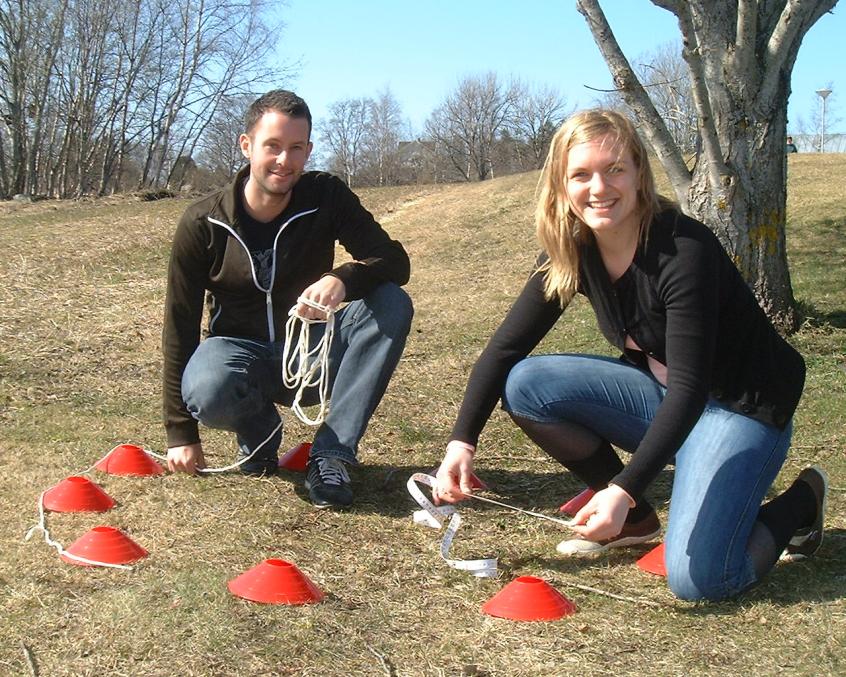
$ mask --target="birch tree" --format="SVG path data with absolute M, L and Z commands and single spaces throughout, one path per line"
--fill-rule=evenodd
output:
M 636 116 L 645 135 L 669 176 L 675 195 L 683 209 L 710 226 L 734 260 L 770 318 L 782 331 L 796 330 L 800 318 L 794 300 L 786 256 L 785 237 L 786 205 L 784 147 L 791 74 L 802 39 L 815 23 L 838 3 L 834 0 L 650 0 L 676 16 L 683 41 L 682 55 L 689 70 L 701 146 L 690 169 L 679 148 L 618 44 L 597 0 L 577 0 L 577 7 L 584 16 L 613 77 L 615 86 Z

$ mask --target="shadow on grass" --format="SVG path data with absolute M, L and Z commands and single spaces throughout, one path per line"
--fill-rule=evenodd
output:
M 816 328 L 828 326 L 841 329 L 846 328 L 846 310 L 837 310 L 830 312 L 822 312 L 811 301 L 802 300 L 798 302 L 798 310 L 803 321 L 811 326 Z
M 543 512 L 556 517 L 560 506 L 585 488 L 578 479 L 567 472 L 540 472 L 496 470 L 479 472 L 480 478 L 488 485 L 488 490 L 484 495 L 524 510 Z M 391 517 L 408 517 L 417 507 L 407 490 L 407 481 L 413 473 L 435 474 L 432 466 L 407 465 L 363 464 L 350 472 L 356 502 L 349 510 L 358 513 L 375 513 Z M 649 493 L 649 500 L 657 505 L 669 499 L 672 472 L 665 470 L 653 484 Z M 281 470 L 279 476 L 282 480 L 291 482 L 298 497 L 308 502 L 308 493 L 304 487 L 305 474 Z M 473 509 L 477 511 L 492 511 L 501 512 L 504 508 L 473 501 Z M 424 487 L 424 494 L 429 495 L 429 489 Z
M 734 598 L 717 602 L 686 602 L 679 599 L 675 606 L 678 611 L 693 616 L 731 615 L 747 611 L 750 603 L 763 602 L 782 607 L 811 603 L 827 603 L 844 599 L 846 592 L 843 582 L 846 568 L 846 529 L 828 529 L 820 551 L 812 558 L 799 562 L 779 562 L 757 586 Z M 615 550 L 590 559 L 545 557 L 512 558 L 507 564 L 507 570 L 515 575 L 522 571 L 544 568 L 559 572 L 563 575 L 589 580 L 594 570 L 605 576 L 610 567 L 631 566 L 633 570 L 637 560 L 657 545 L 659 541 L 648 544 Z M 632 585 L 632 577 L 626 577 L 615 592 L 636 598 L 647 590 Z M 654 578 L 653 574 L 641 572 L 645 578 Z

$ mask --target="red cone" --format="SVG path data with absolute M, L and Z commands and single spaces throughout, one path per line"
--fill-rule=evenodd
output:
M 164 473 L 163 467 L 140 447 L 129 444 L 123 444 L 116 447 L 102 459 L 94 465 L 97 469 L 107 473 L 116 475 L 147 476 L 159 475 Z
M 488 489 L 487 485 L 474 473 L 471 473 L 471 479 L 470 484 L 473 489 Z
M 146 557 L 148 552 L 118 529 L 110 526 L 99 526 L 92 529 L 68 547 L 66 552 L 89 560 L 111 564 L 126 564 Z M 81 566 L 93 566 L 74 559 L 63 554 L 62 559 L 69 563 Z
M 644 571 L 661 576 L 667 576 L 665 561 L 665 546 L 663 542 L 638 559 L 636 563 L 638 567 Z
M 304 472 L 306 471 L 312 444 L 308 442 L 304 442 L 288 450 L 279 460 L 278 466 L 294 472 Z
M 574 604 L 544 580 L 533 576 L 521 576 L 514 580 L 482 606 L 482 611 L 486 614 L 511 620 L 530 621 L 555 620 L 565 616 L 574 614 L 576 609 Z
M 44 493 L 43 504 L 46 510 L 58 512 L 104 512 L 112 508 L 116 503 L 103 489 L 85 477 L 79 476 L 70 476 Z
M 320 602 L 324 596 L 323 592 L 312 582 L 292 563 L 279 559 L 268 559 L 228 582 L 228 588 L 232 594 L 252 601 L 273 604 L 286 604 L 295 605 Z
M 562 505 L 559 509 L 560 512 L 571 515 L 574 515 L 591 499 L 595 492 L 589 488 L 586 489 Z

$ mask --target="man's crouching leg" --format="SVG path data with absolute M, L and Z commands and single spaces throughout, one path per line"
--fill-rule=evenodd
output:
M 278 451 L 282 436 L 281 419 L 270 394 L 274 386 L 271 350 L 264 344 L 250 340 L 225 337 L 212 337 L 202 342 L 190 359 L 183 375 L 182 384 L 183 399 L 191 415 L 205 426 L 236 432 L 240 458 L 251 457 L 238 468 L 246 474 L 269 475 L 276 473 L 278 463 Z
M 411 325 L 413 310 L 411 299 L 405 291 L 393 283 L 384 283 L 362 299 L 353 301 L 337 313 L 334 339 L 330 351 L 330 370 L 331 402 L 328 415 L 315 436 L 311 452 L 306 484 L 312 502 L 318 507 L 334 507 L 351 505 L 353 497 L 346 465 L 356 465 L 358 445 L 401 357 Z

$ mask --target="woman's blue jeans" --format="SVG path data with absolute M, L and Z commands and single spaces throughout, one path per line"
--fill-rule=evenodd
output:
M 757 582 L 747 546 L 761 503 L 784 462 L 792 433 L 792 422 L 782 430 L 728 410 L 711 398 L 696 425 L 675 455 L 675 468 L 665 545 L 665 560 L 670 588 L 679 598 L 717 600 L 735 595 Z M 580 424 L 625 451 L 635 452 L 667 390 L 647 372 L 618 359 L 596 356 L 564 354 L 529 357 L 518 363 L 509 374 L 502 403 L 508 413 L 543 423 L 568 422 Z
M 404 290 L 392 283 L 384 283 L 363 299 L 352 301 L 336 314 L 335 333 L 329 356 L 329 389 L 331 405 L 324 421 L 318 429 L 312 445 L 311 457 L 336 457 L 355 465 L 359 441 L 383 395 L 403 351 L 413 315 L 412 302 Z M 268 437 L 281 420 L 274 403 L 290 406 L 295 394 L 282 385 L 282 369 L 283 341 L 265 342 L 221 336 L 203 340 L 188 362 L 182 380 L 183 399 L 190 413 L 205 426 L 236 432 L 242 453 L 249 453 Z M 278 433 L 259 453 L 262 458 L 274 456 L 282 439 Z M 311 341 L 316 344 L 325 329 L 325 324 L 311 324 Z M 304 394 L 303 404 L 315 404 L 318 400 L 317 388 L 312 388 Z

